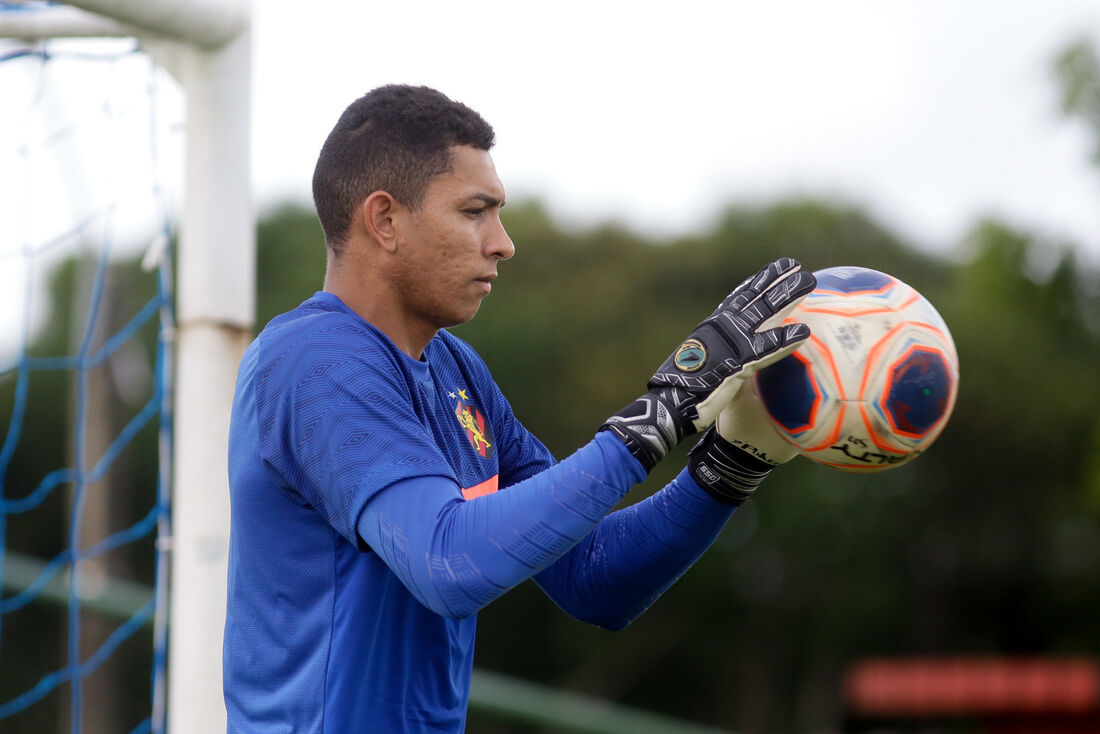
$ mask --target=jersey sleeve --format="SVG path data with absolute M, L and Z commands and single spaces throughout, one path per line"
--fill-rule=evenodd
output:
M 643 502 L 606 515 L 632 485 L 645 477 L 643 468 L 618 439 L 605 431 L 562 462 L 501 492 L 468 501 L 457 499 L 455 483 L 436 478 L 404 481 L 379 493 L 367 506 L 359 522 L 359 532 L 417 599 L 439 615 L 460 618 L 474 613 L 523 580 L 531 577 L 567 614 L 608 629 L 622 629 L 645 610 L 701 556 L 715 538 L 735 508 L 719 503 L 699 488 L 686 470 L 666 487 Z
M 342 348 L 328 353 L 319 349 L 285 351 L 264 364 L 258 372 L 256 385 L 260 454 L 274 483 L 299 503 L 315 508 L 340 535 L 362 548 L 356 528 L 357 518 L 371 497 L 392 484 L 413 477 L 439 476 L 454 479 L 453 472 L 415 412 L 408 386 L 382 350 Z
M 605 517 L 589 535 L 534 578 L 537 584 L 561 608 L 575 618 L 609 629 L 622 629 L 648 608 L 663 592 L 684 574 L 713 542 L 736 508 L 717 501 L 701 489 L 685 467 L 671 483 L 641 502 L 619 510 Z
M 459 498 L 456 484 L 436 478 L 407 480 L 379 492 L 365 508 L 358 525 L 362 537 L 420 602 L 439 615 L 456 618 L 469 616 L 517 584 L 547 567 L 592 530 L 628 490 L 645 476 L 643 468 L 618 439 L 605 431 L 560 463 L 505 490 L 466 501 Z

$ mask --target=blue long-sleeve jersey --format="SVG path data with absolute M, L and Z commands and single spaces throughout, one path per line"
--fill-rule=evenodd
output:
M 529 577 L 568 613 L 607 628 L 621 628 L 642 611 L 708 547 L 732 510 L 711 500 L 686 473 L 643 503 L 607 514 L 644 472 L 618 439 L 606 432 L 560 463 L 517 420 L 477 354 L 461 340 L 441 331 L 415 361 L 330 294 L 319 293 L 295 310 L 272 321 L 248 349 L 239 372 L 230 433 L 231 544 L 224 660 L 225 692 L 230 732 L 462 732 L 465 723 L 477 609 Z

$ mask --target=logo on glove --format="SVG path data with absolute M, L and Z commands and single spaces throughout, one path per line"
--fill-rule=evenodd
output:
M 700 341 L 693 339 L 687 339 L 679 348 L 675 356 L 674 361 L 675 366 L 680 370 L 684 372 L 694 372 L 702 368 L 706 360 L 707 354 L 705 347 Z

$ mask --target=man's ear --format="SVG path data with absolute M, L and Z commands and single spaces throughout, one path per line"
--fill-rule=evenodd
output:
M 386 251 L 393 252 L 396 248 L 396 231 L 394 217 L 401 204 L 391 195 L 385 191 L 380 190 L 374 192 L 367 197 L 356 212 L 367 237 L 375 241 Z

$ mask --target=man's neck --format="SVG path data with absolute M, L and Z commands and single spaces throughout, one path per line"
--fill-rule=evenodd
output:
M 322 290 L 336 296 L 351 310 L 384 333 L 397 348 L 414 359 L 420 359 L 424 349 L 439 330 L 411 318 L 400 306 L 395 294 L 389 293 L 390 283 L 380 279 L 369 281 L 365 278 L 354 277 L 353 273 L 371 273 L 371 269 L 335 267 L 330 257 Z

